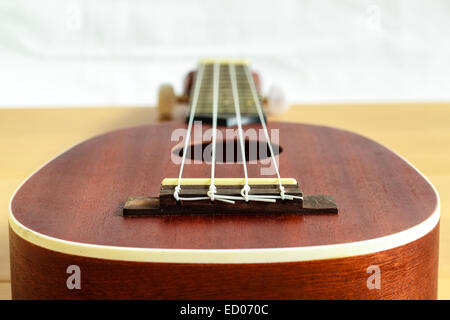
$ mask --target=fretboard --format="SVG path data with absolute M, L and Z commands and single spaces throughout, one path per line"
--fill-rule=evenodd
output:
M 242 123 L 245 124 L 259 122 L 256 104 L 254 97 L 252 93 L 250 81 L 255 85 L 253 76 L 248 77 L 247 72 L 249 72 L 248 65 L 244 63 L 227 62 L 221 61 L 216 62 L 213 61 L 209 62 L 201 62 L 199 67 L 203 67 L 203 73 L 201 78 L 195 76 L 193 88 L 199 86 L 198 98 L 195 113 L 195 120 L 210 123 L 212 119 L 213 111 L 214 87 L 215 72 L 219 72 L 218 83 L 218 105 L 217 109 L 218 113 L 217 119 L 219 125 L 228 126 L 232 126 L 236 124 L 236 113 L 232 87 L 232 80 L 230 77 L 230 64 L 233 65 L 235 72 L 235 80 Z M 193 94 L 191 94 L 190 108 L 192 108 L 193 99 Z M 258 93 L 257 98 L 261 104 L 261 99 Z M 200 84 L 196 83 L 200 80 Z

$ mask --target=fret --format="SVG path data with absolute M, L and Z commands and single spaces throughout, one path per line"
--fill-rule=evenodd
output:
M 232 118 L 235 116 L 235 109 L 229 71 L 229 64 L 232 63 L 235 65 L 236 78 L 241 114 L 246 123 L 253 122 L 257 122 L 257 112 L 255 103 L 248 80 L 246 76 L 246 72 L 247 64 L 240 60 L 235 61 L 210 59 L 201 61 L 204 66 L 204 70 L 202 82 L 200 88 L 196 111 L 196 118 L 208 121 L 212 117 L 213 105 L 213 79 L 214 75 L 213 71 L 215 63 L 219 63 L 220 72 L 219 79 L 218 116 L 219 120 L 225 117 Z

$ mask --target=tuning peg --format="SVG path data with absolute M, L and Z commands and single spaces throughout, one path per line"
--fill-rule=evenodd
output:
M 289 106 L 287 104 L 284 92 L 280 87 L 276 86 L 271 86 L 264 100 L 265 111 L 270 114 L 278 114 L 283 113 L 287 111 Z
M 166 121 L 175 119 L 180 120 L 184 118 L 186 113 L 186 107 L 189 101 L 189 97 L 185 95 L 178 96 L 175 93 L 173 86 L 168 84 L 164 84 L 159 87 L 158 98 L 158 103 L 159 121 Z
M 158 103 L 159 121 L 165 121 L 173 119 L 173 112 L 177 99 L 172 85 L 164 84 L 159 87 L 158 96 Z

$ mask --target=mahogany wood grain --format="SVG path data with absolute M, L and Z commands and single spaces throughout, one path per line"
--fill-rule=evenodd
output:
M 40 233 L 65 240 L 105 245 L 150 248 L 221 249 L 296 247 L 354 242 L 390 235 L 412 227 L 427 219 L 436 210 L 437 200 L 434 190 L 409 164 L 383 146 L 363 137 L 346 131 L 313 125 L 280 123 L 271 123 L 269 127 L 280 129 L 280 144 L 283 150 L 279 157 L 281 176 L 297 179 L 305 194 L 331 194 L 336 201 L 340 210 L 338 215 L 279 215 L 201 216 L 125 218 L 114 213 L 129 196 L 158 196 L 162 178 L 178 176 L 179 167 L 170 160 L 172 150 L 177 142 L 168 143 L 173 130 L 180 127 L 180 123 L 166 123 L 119 130 L 90 139 L 58 157 L 38 172 L 21 187 L 12 202 L 12 211 L 17 220 L 27 227 Z M 217 165 L 216 177 L 243 177 L 241 163 Z M 183 177 L 209 177 L 210 165 L 190 164 L 186 166 Z M 260 177 L 260 164 L 249 164 L 249 176 Z
M 170 160 L 178 142 L 171 142 L 171 133 L 184 124 L 166 123 L 119 130 L 90 139 L 62 154 L 32 176 L 17 192 L 12 202 L 12 214 L 19 223 L 34 231 L 54 238 L 89 244 L 123 247 L 181 249 L 222 249 L 283 248 L 345 244 L 388 236 L 410 229 L 430 218 L 437 211 L 438 199 L 433 187 L 408 163 L 381 145 L 351 132 L 320 126 L 300 124 L 271 123 L 268 129 L 280 129 L 280 145 L 283 151 L 278 155 L 282 177 L 296 178 L 305 194 L 331 194 L 339 205 L 339 215 L 301 215 L 289 214 L 213 216 L 197 215 L 163 217 L 127 218 L 116 213 L 129 196 L 158 196 L 162 178 L 177 177 L 179 166 Z M 204 298 L 249 299 L 435 299 L 437 291 L 438 226 L 424 236 L 401 246 L 379 252 L 340 258 L 291 262 L 251 263 L 188 263 L 140 262 L 100 259 L 61 253 L 37 246 L 10 231 L 11 273 L 13 298 L 23 299 L 36 298 L 107 298 L 200 299 Z M 82 290 L 68 290 L 66 286 L 66 267 L 73 264 L 80 265 L 82 272 Z M 382 290 L 369 290 L 366 285 L 368 275 L 366 270 L 372 264 L 381 268 Z M 242 177 L 242 164 L 218 164 L 216 177 Z M 188 164 L 183 177 L 209 177 L 210 165 Z M 248 164 L 249 177 L 259 177 L 261 164 Z
M 426 236 L 401 247 L 373 254 L 337 259 L 283 263 L 241 264 L 209 264 L 153 263 L 115 261 L 87 258 L 59 253 L 36 246 L 22 239 L 10 230 L 12 295 L 13 299 L 436 299 L 437 291 L 437 273 L 439 230 L 438 226 Z M 67 290 L 66 281 L 68 275 L 65 271 L 69 265 L 78 265 L 81 270 L 81 290 Z M 368 289 L 367 284 L 368 277 L 367 268 L 372 265 L 378 265 L 381 272 L 381 289 Z

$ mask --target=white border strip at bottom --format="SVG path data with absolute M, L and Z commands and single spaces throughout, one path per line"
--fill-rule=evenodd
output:
M 398 233 L 374 239 L 350 243 L 302 247 L 255 249 L 159 249 L 137 248 L 88 244 L 63 240 L 47 236 L 33 231 L 22 225 L 11 215 L 10 220 L 10 225 L 15 233 L 27 241 L 43 248 L 67 254 L 94 258 L 125 261 L 147 262 L 184 263 L 210 263 L 214 264 L 225 263 L 267 263 L 304 261 L 339 258 L 361 255 L 387 250 L 407 244 L 428 234 L 439 223 L 439 209 L 428 219 L 416 226 Z

